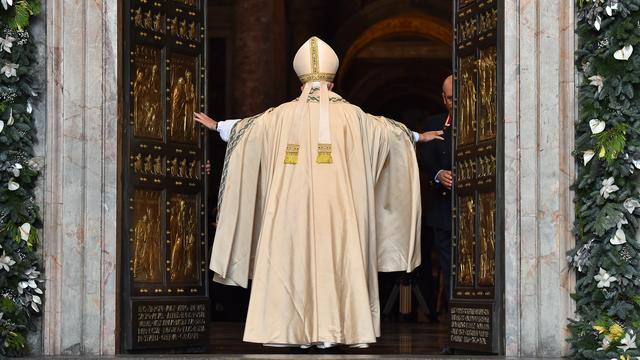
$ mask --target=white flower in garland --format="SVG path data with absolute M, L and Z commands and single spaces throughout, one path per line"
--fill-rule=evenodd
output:
M 614 53 L 614 57 L 616 60 L 627 61 L 631 56 L 633 52 L 633 46 L 631 45 L 627 45 L 622 48 L 618 50 Z
M 596 94 L 602 91 L 604 80 L 604 78 L 600 75 L 595 75 L 588 78 L 589 82 L 590 81 L 589 85 L 595 86 L 597 87 L 597 91 Z
M 25 275 L 30 279 L 34 280 L 38 278 L 39 278 L 40 274 L 41 274 L 40 271 L 37 271 L 36 268 L 32 267 L 25 271 Z
M 13 0 L 1 0 L 2 5 L 5 11 L 6 10 L 8 9 L 8 6 L 12 6 L 13 4 Z
M 636 338 L 636 337 L 632 330 L 629 330 L 621 341 L 621 345 L 617 347 L 626 353 L 629 349 L 636 349 L 637 347 L 636 342 L 635 344 Z
M 6 36 L 5 38 L 0 37 L 0 52 L 3 51 L 8 52 L 6 53 L 11 53 L 11 49 L 13 45 L 13 41 L 17 40 L 15 38 L 10 36 Z
M 34 311 L 39 312 L 39 308 L 37 304 L 42 304 L 40 297 L 37 295 L 33 295 L 27 294 L 27 299 L 30 303 L 31 301 L 31 307 Z
M 616 231 L 615 235 L 610 239 L 610 243 L 613 245 L 621 245 L 627 242 L 626 240 L 626 236 L 624 230 L 620 228 L 619 227 Z
M 25 241 L 27 241 L 29 237 L 31 229 L 31 225 L 28 223 L 24 223 L 19 227 L 21 239 Z
M 635 211 L 636 208 L 640 207 L 640 201 L 637 200 L 632 198 L 629 198 L 625 200 L 623 204 L 624 208 L 631 214 Z
M 597 287 L 600 288 L 606 288 L 610 287 L 611 283 L 617 281 L 616 277 L 612 276 L 608 273 L 602 268 L 599 269 L 599 274 L 595 275 L 594 278 L 598 282 Z
M 31 114 L 33 110 L 32 104 L 30 99 L 26 101 L 28 102 L 27 103 L 26 110 L 28 114 Z
M 4 250 L 2 256 L 0 256 L 0 269 L 3 269 L 7 271 L 7 272 L 10 271 L 10 267 L 14 265 L 15 263 L 15 261 L 10 257 L 5 254 Z
M 17 290 L 19 294 L 23 294 L 25 289 L 29 288 L 36 289 L 38 288 L 36 283 L 34 280 L 30 279 L 28 280 L 19 282 L 18 285 Z
M 604 131 L 606 127 L 606 123 L 604 121 L 597 119 L 591 119 L 589 122 L 590 129 L 593 134 L 598 134 Z
M 597 31 L 600 31 L 601 26 L 601 22 L 602 20 L 600 16 L 598 14 L 594 22 L 594 26 Z
M 3 130 L 5 125 L 3 121 L 1 119 L 0 121 L 0 134 Z
M 585 166 L 589 163 L 592 158 L 594 157 L 595 153 L 593 150 L 588 150 L 583 153 L 583 161 Z
M 605 336 L 602 341 L 602 346 L 598 348 L 597 347 L 597 351 L 605 351 L 609 349 L 610 344 L 610 340 L 608 336 Z
M 4 73 L 4 75 L 8 78 L 10 78 L 14 76 L 18 76 L 16 71 L 19 67 L 19 65 L 14 63 L 7 63 L 1 68 L 0 69 L 0 73 Z
M 607 15 L 611 17 L 613 14 L 613 10 L 617 10 L 618 6 L 618 3 L 613 3 L 613 4 L 606 6 L 605 10 L 607 14 Z
M 17 163 L 16 163 L 9 169 L 16 178 L 20 176 L 20 170 L 23 168 L 21 164 Z
M 633 159 L 632 162 L 634 166 L 638 169 L 640 169 L 640 159 Z
M 7 122 L 7 126 L 10 126 L 14 124 L 15 120 L 14 120 L 12 108 L 10 110 L 9 120 L 8 118 Z
M 608 199 L 611 193 L 615 192 L 619 190 L 619 188 L 615 183 L 615 178 L 611 177 L 607 179 L 602 181 L 602 186 L 600 190 L 600 193 L 603 198 Z
M 8 189 L 11 191 L 19 190 L 20 186 L 17 182 L 13 181 L 13 177 L 8 183 Z

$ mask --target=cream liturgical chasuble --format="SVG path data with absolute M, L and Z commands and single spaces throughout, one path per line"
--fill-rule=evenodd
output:
M 226 284 L 246 287 L 252 278 L 252 288 L 244 336 L 245 341 L 274 345 L 345 344 L 363 344 L 375 342 L 380 333 L 380 307 L 378 295 L 377 271 L 411 271 L 420 264 L 420 220 L 421 214 L 418 172 L 412 135 L 404 125 L 383 117 L 371 116 L 326 88 L 337 68 L 337 58 L 331 49 L 319 39 L 311 38 L 296 55 L 296 71 L 305 85 L 302 97 L 261 114 L 238 121 L 233 128 L 229 139 L 220 189 L 218 224 L 211 257 L 211 268 L 215 273 L 214 280 Z

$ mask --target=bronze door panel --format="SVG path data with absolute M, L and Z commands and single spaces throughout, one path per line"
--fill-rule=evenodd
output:
M 124 0 L 124 12 L 130 16 L 124 28 L 124 110 L 122 174 L 123 187 L 121 305 L 122 351 L 131 351 L 182 348 L 186 351 L 205 351 L 208 342 L 209 292 L 206 245 L 207 191 L 203 165 L 206 161 L 205 130 L 195 123 L 193 115 L 194 111 L 204 111 L 205 59 L 204 29 L 206 9 L 204 0 Z
M 504 352 L 502 274 L 502 248 L 503 240 L 502 223 L 503 205 L 498 201 L 502 198 L 503 146 L 502 132 L 504 124 L 501 110 L 502 72 L 501 63 L 502 29 L 498 26 L 502 11 L 502 3 L 497 0 L 456 0 L 454 4 L 455 41 L 454 52 L 454 79 L 455 83 L 453 135 L 453 171 L 455 182 L 453 197 L 451 324 L 450 343 L 453 348 L 495 353 Z

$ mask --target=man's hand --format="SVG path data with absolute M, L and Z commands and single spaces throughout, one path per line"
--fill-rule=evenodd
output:
M 196 112 L 194 114 L 194 119 L 199 123 L 211 130 L 217 130 L 217 121 L 216 121 L 205 114 Z
M 448 189 L 450 190 L 452 187 L 453 183 L 453 179 L 451 171 L 447 170 L 442 170 L 437 174 L 437 178 L 440 183 Z
M 205 167 L 205 171 L 207 175 L 210 175 L 211 173 L 211 164 L 209 160 L 207 160 Z
M 420 133 L 419 136 L 418 142 L 427 142 L 431 141 L 435 139 L 443 140 L 445 139 L 441 136 L 443 133 L 443 131 L 427 131 L 429 132 Z

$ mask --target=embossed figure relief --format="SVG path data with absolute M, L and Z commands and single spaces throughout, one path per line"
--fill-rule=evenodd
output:
M 161 223 L 160 219 L 161 207 L 161 193 L 157 191 L 136 190 L 133 195 L 132 208 L 133 206 L 132 228 L 130 232 L 132 249 L 131 272 L 135 282 L 160 282 L 162 278 L 161 261 L 160 263 L 161 249 L 160 245 L 161 239 Z
M 497 9 L 494 8 L 480 14 L 479 19 L 480 17 L 479 26 L 480 32 L 482 33 L 493 30 L 497 27 L 497 20 L 498 16 Z
M 495 155 L 487 155 L 479 157 L 479 172 L 478 177 L 493 177 L 496 172 L 496 159 Z
M 139 7 L 136 9 L 132 9 L 132 14 L 134 26 L 142 30 L 147 30 L 156 32 L 161 33 L 165 33 L 164 26 L 164 14 L 156 11 L 148 10 Z
M 477 32 L 477 21 L 475 17 L 473 17 L 463 20 L 459 26 L 460 27 L 459 40 L 461 42 L 465 42 L 470 40 L 474 38 Z
M 474 144 L 476 127 L 476 106 L 477 92 L 475 84 L 476 71 L 476 60 L 473 56 L 461 59 L 460 69 L 459 111 L 459 145 Z
M 460 198 L 459 234 L 458 251 L 458 266 L 457 281 L 459 286 L 472 286 L 473 284 L 475 245 L 475 203 L 472 196 Z
M 476 178 L 476 164 L 475 159 L 469 159 L 462 161 L 457 164 L 457 172 L 456 176 L 459 183 L 465 182 Z M 462 186 L 462 184 L 459 185 Z
M 170 78 L 170 87 L 169 91 L 170 95 L 169 108 L 169 135 L 172 140 L 177 141 L 193 143 L 197 141 L 198 129 L 195 125 L 193 113 L 199 108 L 199 95 L 194 74 L 197 67 L 195 58 L 180 56 L 174 56 L 169 60 Z
M 160 49 L 140 45 L 136 47 L 134 55 L 135 72 L 133 76 L 132 91 L 132 113 L 134 136 L 158 139 L 162 139 L 162 119 L 161 96 L 160 67 Z
M 496 47 L 491 47 L 482 51 L 478 62 L 479 72 L 480 104 L 480 112 L 479 131 L 480 140 L 486 140 L 495 138 L 497 127 L 497 78 L 496 74 L 497 64 L 496 65 L 497 56 Z
M 168 19 L 168 25 L 169 33 L 173 36 L 179 39 L 192 41 L 196 42 L 199 41 L 199 23 L 194 20 L 180 19 L 182 18 L 175 17 Z
M 484 193 L 480 195 L 480 249 L 479 284 L 485 286 L 494 286 L 495 264 L 495 248 L 496 228 L 495 224 L 496 204 L 495 193 Z
M 131 156 L 131 166 L 133 167 L 135 175 L 151 175 L 160 176 L 164 175 L 163 159 L 163 155 L 155 155 L 138 153 Z
M 199 160 L 195 159 L 191 160 L 186 158 L 181 158 L 176 157 L 168 160 L 168 168 L 169 174 L 173 177 L 181 178 L 186 179 L 199 179 L 199 172 L 200 164 Z
M 169 215 L 169 224 L 168 228 L 170 241 L 169 277 L 172 282 L 190 282 L 197 281 L 199 277 L 197 252 L 198 236 L 198 214 L 197 203 L 195 197 L 184 195 L 173 195 L 170 200 Z

